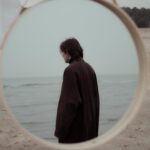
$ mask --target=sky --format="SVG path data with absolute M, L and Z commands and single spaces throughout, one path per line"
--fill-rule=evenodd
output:
M 120 6 L 124 6 L 135 7 L 135 6 L 140 8 L 143 7 L 150 8 L 150 0 L 116 0 Z M 26 0 L 18 0 L 22 3 L 20 4 L 24 4 Z M 31 1 L 38 1 L 36 0 L 28 0 Z M 111 2 L 111 0 L 106 0 L 109 1 Z
M 140 7 L 150 8 L 150 0 L 117 0 L 117 1 L 120 6 L 124 6 L 135 7 L 142 8 Z
M 23 77 L 46 76 L 62 76 L 64 70 L 68 65 L 64 61 L 59 52 L 59 46 L 61 42 L 68 38 L 73 37 L 77 38 L 81 45 L 84 50 L 84 60 L 88 62 L 95 70 L 98 75 L 107 74 L 118 74 L 122 75 L 129 74 L 133 75 L 138 74 L 138 63 L 135 45 L 131 36 L 124 24 L 118 19 L 119 18 L 106 8 L 93 2 L 85 0 L 75 0 L 66 0 L 62 1 L 48 1 L 47 4 L 44 3 L 30 10 L 20 18 L 18 22 L 11 32 L 7 40 L 3 50 L 3 61 L 2 65 L 3 69 L 3 76 L 8 78 L 15 77 Z
M 150 0 L 117 0 L 117 1 L 120 6 L 124 6 L 135 7 L 135 6 L 140 8 L 143 7 L 150 8 Z M 18 0 L 23 4 L 25 4 L 23 3 L 27 0 Z M 38 0 L 31 0 L 33 1 L 37 1 Z M 111 0 L 106 0 L 109 1 L 111 2 Z M 30 0 L 28 0 L 30 1 L 32 1 Z

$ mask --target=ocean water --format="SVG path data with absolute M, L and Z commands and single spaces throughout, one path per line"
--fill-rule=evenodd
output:
M 57 138 L 54 135 L 56 113 L 61 87 L 62 81 L 62 77 L 33 77 L 31 78 L 11 78 L 2 80 L 3 84 L 4 95 L 5 95 L 7 102 L 12 112 L 15 116 L 22 126 L 35 135 L 51 142 L 57 142 Z M 138 75 L 97 75 L 98 83 L 100 98 L 100 114 L 99 131 L 99 135 L 103 134 L 114 126 L 119 120 L 127 110 L 133 97 L 136 87 L 138 79 Z

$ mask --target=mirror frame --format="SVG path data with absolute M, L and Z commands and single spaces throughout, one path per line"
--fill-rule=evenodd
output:
M 94 150 L 103 149 L 107 150 L 111 148 L 117 149 L 121 146 L 129 144 L 129 142 L 125 144 L 127 136 L 126 132 L 133 131 L 133 124 L 137 125 L 138 121 L 142 121 L 143 118 L 138 118 L 138 114 L 143 110 L 142 106 L 144 105 L 147 93 L 148 86 L 149 80 L 149 71 L 150 65 L 149 60 L 148 53 L 145 48 L 142 40 L 139 33 L 138 29 L 135 24 L 127 14 L 119 7 L 104 0 L 90 0 L 96 3 L 102 5 L 116 15 L 123 23 L 127 28 L 131 36 L 136 47 L 139 65 L 139 77 L 138 82 L 134 96 L 130 105 L 127 111 L 123 116 L 119 122 L 111 129 L 103 135 L 96 138 L 88 141 L 75 144 L 58 144 L 49 142 L 34 135 L 22 126 L 13 114 L 6 101 L 4 96 L 3 87 L 2 83 L 0 86 L 0 123 L 0 133 L 1 131 L 0 140 L 0 147 L 3 147 L 3 150 L 8 149 L 6 150 L 13 149 L 18 150 L 22 147 L 22 150 L 30 149 L 35 150 L 54 150 L 58 149 L 63 150 L 68 150 L 72 149 L 77 150 L 85 149 Z M 29 10 L 35 7 L 41 3 L 46 3 L 48 0 L 43 0 L 43 1 L 29 8 L 23 8 L 20 13 L 14 21 L 9 29 L 5 35 L 3 42 L 0 48 L 0 55 L 2 59 L 2 54 L 4 46 L 7 42 L 7 39 L 11 33 L 17 23 L 22 16 Z M 137 149 L 134 146 L 130 149 Z

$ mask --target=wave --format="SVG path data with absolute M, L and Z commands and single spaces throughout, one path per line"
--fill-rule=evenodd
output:
M 11 86 L 8 85 L 3 85 L 3 88 L 7 88 Z
M 50 84 L 48 83 L 28 83 L 20 85 L 20 87 L 28 87 L 33 86 L 31 87 L 35 86 L 48 85 Z
M 26 84 L 16 85 L 3 85 L 4 90 L 6 88 L 14 88 L 27 87 L 31 87 L 44 86 L 56 85 L 56 83 L 24 83 Z
M 120 119 L 118 118 L 108 118 L 107 121 L 110 122 L 116 122 Z
M 43 124 L 48 123 L 46 122 L 42 121 L 44 122 L 36 121 L 32 121 L 26 122 L 27 121 L 22 122 L 24 121 L 20 122 L 24 125 L 34 125 L 35 123 L 35 125 L 39 124 Z

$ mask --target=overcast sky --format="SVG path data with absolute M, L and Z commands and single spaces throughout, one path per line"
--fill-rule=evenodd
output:
M 150 0 L 117 0 L 117 2 L 118 2 L 120 6 L 125 6 L 136 7 L 134 6 L 139 7 L 145 7 L 150 8 Z M 23 2 L 27 0 L 25 0 L 20 0 L 22 4 L 23 3 L 25 3 Z M 33 1 L 37 1 L 38 0 L 31 0 Z M 112 0 L 107 0 L 110 1 Z M 30 1 L 32 1 L 30 0 L 28 0 Z
M 124 6 L 135 7 L 135 6 L 140 8 L 143 7 L 150 8 L 150 0 L 117 0 L 117 1 L 120 6 Z
M 45 18 L 45 23 L 48 18 L 52 18 L 47 22 L 47 26 L 48 30 L 51 35 L 47 35 L 47 38 L 52 39 L 53 44 L 47 43 L 47 48 L 49 45 L 49 50 L 58 50 L 60 42 L 66 38 L 72 36 L 76 36 L 85 50 L 85 59 L 94 66 L 98 74 L 137 74 L 138 70 L 138 61 L 136 56 L 135 47 L 129 34 L 126 29 L 119 21 L 115 24 L 112 20 L 116 19 L 114 16 L 107 13 L 100 7 L 82 4 L 80 0 L 75 0 L 76 4 L 72 4 L 72 11 L 64 1 L 68 0 L 62 0 L 62 3 L 56 3 L 61 1 L 54 0 L 56 1 L 52 1 L 54 7 L 49 11 L 47 10 L 49 14 L 49 17 Z M 51 60 L 46 62 L 46 58 L 41 64 L 37 61 L 37 65 L 41 66 L 42 74 L 38 72 L 38 68 L 33 65 L 28 68 L 28 65 L 24 63 L 27 60 L 22 61 L 24 67 L 29 69 L 20 70 L 21 66 L 20 61 L 13 61 L 14 60 L 20 60 L 17 58 L 24 58 L 24 55 L 27 55 L 27 51 L 21 55 L 17 56 L 12 50 L 13 55 L 9 52 L 4 54 L 5 61 L 4 59 L 5 68 L 4 72 L 4 76 L 8 77 L 23 76 L 35 76 L 36 73 L 40 76 L 61 75 L 64 69 L 67 65 L 63 61 L 58 52 Z M 20 9 L 20 4 L 19 0 L 0 0 L 0 40 L 2 40 L 3 33 L 10 24 L 14 18 L 18 13 Z M 141 8 L 142 7 L 150 8 L 150 0 L 117 0 L 119 6 L 137 7 Z M 63 24 L 62 22 L 59 13 L 60 9 L 64 15 L 66 11 L 70 11 L 70 15 L 66 13 L 66 17 L 63 18 Z M 33 45 L 27 50 L 32 50 L 30 55 L 31 60 L 28 62 L 32 63 L 32 58 L 35 52 L 33 50 L 34 46 Z M 93 49 L 101 52 L 97 56 L 91 55 L 91 49 Z M 72 16 L 75 18 L 74 26 L 70 27 L 68 20 L 71 20 Z M 83 20 L 85 13 L 86 12 L 89 17 L 93 15 L 96 17 L 92 18 L 88 17 L 84 20 Z M 112 19 L 103 19 L 106 17 L 99 15 L 102 13 L 105 15 L 110 17 Z M 102 22 L 107 24 L 104 29 L 98 27 L 102 27 Z M 114 41 L 110 41 L 115 44 L 106 44 L 106 40 L 109 43 L 108 39 Z M 49 64 L 49 68 L 43 67 L 45 62 Z M 61 68 L 57 70 L 53 67 L 55 63 L 57 64 L 56 67 Z M 46 53 L 44 57 L 50 57 L 50 54 Z M 31 74 L 28 74 L 28 70 L 34 70 Z M 53 58 L 56 58 L 59 60 L 55 62 Z M 81 26 L 78 25 L 77 22 L 81 22 Z M 59 33 L 57 32 L 60 28 L 62 27 Z M 38 22 L 42 22 L 39 20 L 36 16 Z M 29 22 L 33 24 L 33 20 Z M 92 37 L 88 36 L 90 35 L 95 35 Z M 115 43 L 119 43 L 117 47 Z M 51 71 L 46 71 L 50 68 Z M 30 36 L 34 39 L 33 35 Z M 122 38 L 127 40 L 121 40 Z M 50 8 L 52 5 L 49 4 Z M 83 29 L 83 24 L 84 26 L 84 32 Z M 40 52 L 38 55 L 41 56 Z M 78 12 L 76 14 L 73 12 Z M 120 40 L 120 35 L 122 37 Z M 10 68 L 10 63 L 12 64 Z M 85 9 L 84 13 L 83 9 Z M 26 32 L 30 32 L 29 30 Z M 33 68 L 37 68 L 35 70 Z M 79 1 L 80 3 L 76 2 Z M 45 74 L 42 73 L 46 72 Z
M 33 9 L 29 10 L 30 15 L 24 15 L 12 31 L 10 35 L 4 48 L 3 58 L 4 76 L 7 77 L 42 76 L 62 76 L 63 71 L 68 64 L 66 64 L 60 55 L 59 50 L 59 46 L 62 41 L 70 37 L 74 37 L 78 39 L 80 43 L 84 50 L 84 58 L 88 63 L 92 65 L 95 70 L 97 74 L 138 74 L 138 64 L 135 46 L 129 32 L 122 22 L 111 12 L 102 6 L 90 1 L 84 0 L 64 0 L 62 1 L 50 1 L 45 4 L 39 5 Z

